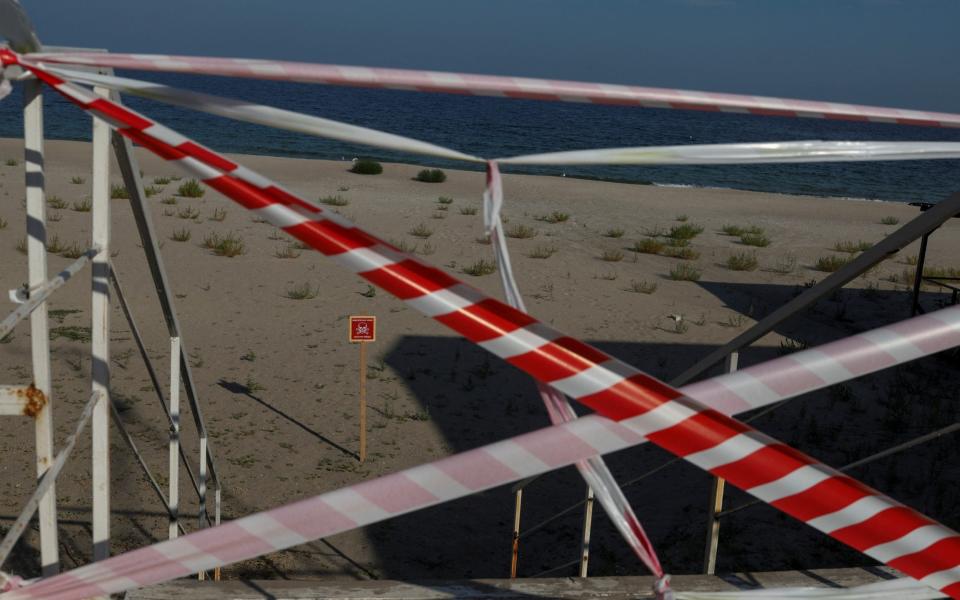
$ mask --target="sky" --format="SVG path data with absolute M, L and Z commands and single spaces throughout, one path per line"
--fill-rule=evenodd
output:
M 341 64 L 411 68 L 594 81 L 849 102 L 960 113 L 960 0 L 473 0 L 79 0 L 21 0 L 45 44 L 107 48 L 111 51 L 267 58 Z

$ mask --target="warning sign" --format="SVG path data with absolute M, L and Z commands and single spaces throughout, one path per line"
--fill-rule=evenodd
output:
M 349 316 L 349 341 L 352 343 L 367 342 L 371 342 L 375 341 L 376 335 L 376 316 Z

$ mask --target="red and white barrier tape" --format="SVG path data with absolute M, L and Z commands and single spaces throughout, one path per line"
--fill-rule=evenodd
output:
M 483 160 L 420 141 L 312 116 L 169 87 L 125 78 L 75 72 L 62 69 L 50 69 L 54 73 L 73 80 L 170 102 L 174 104 L 222 116 L 295 131 L 357 143 L 463 160 L 480 161 Z M 602 458 L 594 457 L 576 465 L 589 485 L 594 489 L 601 504 L 625 539 L 643 563 L 659 578 L 665 576 L 660 563 L 640 523 Z M 509 304 L 520 310 L 525 310 L 515 281 L 510 270 L 510 265 L 501 233 L 495 246 L 497 259 Z M 576 414 L 563 395 L 542 384 L 537 384 L 553 424 L 578 418 Z M 498 172 L 496 179 L 498 197 L 502 197 Z M 491 163 L 490 169 L 496 170 L 495 164 Z
M 249 59 L 133 54 L 89 53 L 30 54 L 31 60 L 55 63 L 97 66 L 150 71 L 162 71 L 338 85 L 556 101 L 580 102 L 688 110 L 742 113 L 761 115 L 863 121 L 938 127 L 960 127 L 960 114 L 955 114 L 792 99 L 619 85 L 440 72 L 347 66 Z
M 568 465 L 597 454 L 618 451 L 642 442 L 643 415 L 616 423 L 594 414 L 567 423 L 546 428 L 317 496 L 88 565 L 0 596 L 4 600 L 77 600 L 92 595 L 117 593 L 243 560 L 371 524 Z M 719 410 L 749 410 L 960 345 L 960 307 L 953 307 L 787 356 L 683 388 L 681 392 Z M 928 537 L 935 529 L 917 529 L 915 535 Z
M 658 578 L 654 590 L 658 598 L 668 598 L 670 593 L 669 578 L 665 574 L 652 544 L 629 502 L 602 458 L 596 456 L 576 463 L 576 467 L 595 494 L 611 521 L 640 560 Z M 489 162 L 487 173 L 487 182 L 483 197 L 484 203 L 484 217 L 507 302 L 515 309 L 527 312 L 513 272 L 499 213 L 503 201 L 502 180 L 496 162 Z M 534 380 L 553 425 L 577 420 L 578 416 L 564 394 L 544 383 Z
M 960 159 L 960 142 L 941 142 L 823 141 L 801 141 L 608 148 L 521 155 L 490 160 L 503 164 L 583 165 L 597 164 L 658 165 L 798 163 L 803 162 L 835 162 L 879 160 Z M 70 81 L 102 86 L 111 89 L 228 118 L 321 137 L 418 154 L 477 163 L 485 159 L 423 141 L 314 116 L 228 98 L 185 90 L 140 80 L 73 71 L 51 67 L 50 71 Z
M 395 249 L 339 217 L 294 196 L 267 179 L 134 112 L 66 82 L 9 51 L 0 51 L 3 64 L 20 64 L 75 103 L 115 126 L 119 132 L 205 181 L 210 186 L 391 293 L 526 372 L 613 420 L 631 419 L 640 435 L 853 547 L 955 597 L 960 597 L 960 536 L 932 520 L 746 426 L 700 404 L 663 383 L 575 339 L 566 337 L 525 314 L 467 287 L 449 275 Z M 300 509 L 335 518 L 330 509 L 348 521 L 385 504 L 402 503 L 423 494 L 441 500 L 425 486 L 406 487 L 409 494 L 389 493 L 370 497 L 346 495 L 347 503 L 293 504 Z M 209 530 L 186 537 L 211 545 L 178 560 L 177 568 L 193 572 L 253 544 L 262 552 L 272 549 L 261 537 L 249 534 L 226 549 L 216 540 L 201 538 Z M 518 466 L 525 460 L 545 467 L 564 456 L 538 456 L 533 448 L 515 447 L 501 447 L 507 460 L 497 467 L 488 460 L 475 465 L 468 477 L 487 477 L 503 467 L 523 477 L 531 475 Z M 155 568 L 143 568 L 145 557 L 160 558 L 161 543 L 90 567 L 112 563 L 122 569 L 122 559 L 143 553 L 131 577 L 142 578 L 157 570 L 172 572 L 169 560 Z M 588 446 L 595 453 L 609 444 L 610 433 L 596 431 Z M 70 587 L 77 583 L 65 575 L 28 587 L 27 591 L 57 581 Z M 286 507 L 268 512 L 281 518 Z M 289 539 L 302 540 L 301 534 L 290 531 Z M 239 520 L 218 529 L 242 526 Z M 588 421 L 581 418 L 566 427 Z M 576 446 L 572 439 L 567 452 Z

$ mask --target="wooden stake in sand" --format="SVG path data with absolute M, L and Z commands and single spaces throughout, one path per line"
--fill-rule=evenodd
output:
M 349 316 L 349 343 L 359 343 L 360 348 L 359 411 L 360 421 L 359 460 L 361 464 L 365 462 L 366 452 L 366 343 L 376 341 L 376 316 Z

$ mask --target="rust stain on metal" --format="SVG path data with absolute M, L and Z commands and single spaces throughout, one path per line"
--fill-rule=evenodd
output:
M 47 399 L 44 393 L 32 383 L 27 388 L 17 390 L 16 395 L 25 399 L 24 406 L 22 412 L 23 416 L 35 417 L 43 410 L 47 403 Z

